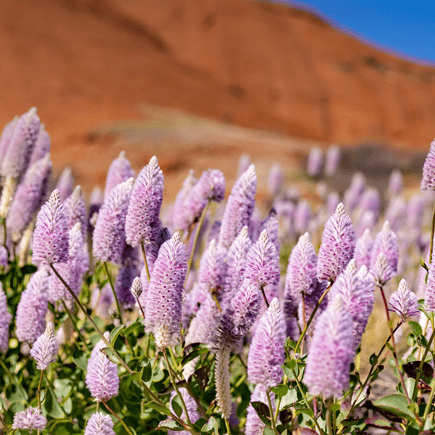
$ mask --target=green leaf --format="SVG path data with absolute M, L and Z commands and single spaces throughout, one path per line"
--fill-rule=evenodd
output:
M 37 271 L 37 267 L 33 265 L 29 264 L 22 267 L 21 268 L 21 272 L 23 275 L 28 274 L 33 274 Z
M 266 427 L 263 432 L 264 435 L 274 435 L 274 431 L 270 428 L 268 428 Z
M 112 346 L 114 346 L 116 341 L 116 340 L 121 332 L 125 327 L 124 325 L 122 325 L 115 327 L 110 333 L 110 340 L 109 340 Z
M 177 416 L 180 417 L 183 411 L 181 401 L 179 397 L 177 396 L 176 396 L 172 399 L 171 406 L 172 404 L 172 408 Z
M 161 413 L 166 415 L 171 416 L 172 413 L 171 413 L 170 409 L 162 404 L 157 403 L 159 402 L 149 401 L 151 402 L 147 402 L 144 406 L 145 408 L 148 407 L 153 409 Z
M 148 382 L 151 380 L 152 376 L 152 368 L 150 362 L 143 367 L 142 372 L 141 378 L 143 382 Z
M 415 336 L 420 336 L 422 333 L 422 329 L 419 323 L 412 321 L 410 321 L 408 322 L 411 329 Z
M 120 363 L 119 362 L 118 359 L 115 354 L 113 350 L 108 347 L 103 347 L 104 348 L 100 349 L 100 352 L 106 355 L 109 359 L 111 361 L 116 364 Z
M 88 359 L 84 351 L 82 351 L 78 349 L 74 349 L 73 354 L 73 359 L 79 368 L 86 372 L 87 372 L 87 365 Z
M 49 390 L 48 389 L 46 396 L 46 398 L 43 405 L 48 415 L 56 419 L 64 418 L 65 416 L 59 404 L 57 397 Z
M 281 404 L 281 409 L 285 408 L 292 405 L 293 403 L 297 402 L 298 398 L 297 394 L 297 390 L 295 389 L 290 388 L 285 396 L 282 397 Z
M 372 354 L 369 359 L 369 362 L 371 366 L 373 366 L 377 364 L 378 360 L 378 356 L 376 354 Z
M 208 352 L 210 350 L 206 347 L 200 347 L 193 350 L 193 351 L 184 356 L 184 357 L 182 360 L 182 366 L 186 365 L 186 364 L 194 359 L 199 356 L 204 354 Z
M 261 421 L 269 427 L 271 426 L 270 414 L 268 406 L 262 402 L 258 401 L 251 402 L 251 406 L 252 405 Z
M 185 429 L 178 423 L 172 419 L 170 418 L 167 419 L 163 421 L 161 421 L 157 427 L 157 429 L 163 429 L 175 431 L 181 431 Z
M 271 391 L 277 395 L 277 396 L 282 398 L 283 397 L 287 394 L 288 390 L 288 389 L 287 385 L 281 384 L 282 385 L 275 386 L 271 388 Z
M 405 397 L 401 395 L 397 394 L 393 394 L 381 398 L 373 402 L 373 405 L 379 408 L 396 415 L 409 421 L 414 422 L 415 420 L 414 414 L 408 409 L 408 403 Z
M 205 434 L 214 431 L 214 434 L 217 435 L 219 434 L 218 429 L 218 424 L 215 418 L 213 416 L 207 421 L 209 422 L 205 423 L 201 430 L 202 435 L 204 432 Z

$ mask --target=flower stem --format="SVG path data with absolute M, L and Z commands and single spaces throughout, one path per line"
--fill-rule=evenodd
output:
M 331 408 L 333 400 L 332 399 L 328 399 L 326 402 L 327 406 L 327 416 L 326 414 L 327 422 L 327 427 L 328 435 L 333 435 L 332 421 L 331 418 L 332 410 Z
M 210 198 L 207 203 L 202 212 L 200 219 L 198 223 L 196 232 L 191 252 L 188 261 L 188 266 L 187 270 L 186 279 L 187 281 L 187 278 L 191 269 L 197 244 L 198 242 L 200 232 L 207 212 L 211 202 Z
M 149 283 L 150 279 L 150 273 L 147 259 L 146 254 L 146 249 L 144 243 L 141 243 L 141 248 L 144 262 L 147 278 Z
M 41 397 L 40 399 L 41 391 L 41 387 L 42 381 L 44 370 L 41 370 L 39 382 L 37 394 L 38 404 L 38 409 L 41 409 Z
M 273 431 L 275 435 L 279 435 L 279 433 L 277 430 L 275 418 L 272 405 L 272 402 L 270 398 L 269 391 L 266 391 L 266 394 L 268 402 L 269 410 L 272 426 Z
M 306 323 L 302 332 L 295 347 L 294 352 L 295 353 L 297 353 L 301 344 L 302 341 L 309 327 L 312 322 L 317 311 L 323 301 L 331 288 L 332 284 L 332 282 L 330 282 L 330 283 L 320 298 L 309 318 L 307 323 Z
M 433 213 L 431 231 L 430 249 L 429 256 L 429 266 L 432 262 L 432 257 L 434 241 L 435 225 L 435 202 L 434 204 Z
M 120 422 L 128 433 L 128 434 L 133 435 L 133 434 L 131 431 L 122 419 L 108 406 L 106 402 L 102 402 L 104 405 L 112 415 L 114 415 L 116 419 Z
M 224 418 L 225 423 L 227 432 L 228 435 L 231 435 L 231 427 L 227 418 Z
M 118 299 L 112 280 L 111 276 L 108 269 L 107 263 L 108 262 L 104 261 L 105 270 L 108 278 L 109 283 L 113 293 L 116 304 L 119 317 L 120 323 L 123 324 L 122 313 L 119 303 Z

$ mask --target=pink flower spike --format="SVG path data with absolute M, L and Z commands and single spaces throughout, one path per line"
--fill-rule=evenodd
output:
M 407 283 L 405 279 L 401 279 L 398 289 L 391 296 L 389 302 L 392 310 L 404 321 L 411 317 L 415 317 L 420 316 L 421 312 L 418 308 L 419 306 L 418 302 L 417 297 L 409 288 Z
M 55 361 L 57 356 L 59 344 L 54 333 L 55 331 L 53 322 L 49 322 L 46 327 L 45 331 L 36 341 L 30 351 L 31 357 L 37 361 L 37 370 L 45 370 L 49 365 L 51 363 Z
M 430 149 L 425 161 L 423 168 L 422 178 L 420 187 L 422 191 L 431 190 L 435 190 L 435 140 L 430 144 Z
M 113 422 L 110 416 L 106 414 L 99 412 L 95 412 L 91 417 L 88 422 L 86 426 L 84 435 L 115 435 L 113 428 Z
M 14 419 L 12 429 L 22 429 L 31 431 L 34 430 L 43 431 L 47 424 L 47 420 L 45 416 L 41 412 L 38 408 L 29 407 L 23 411 L 19 412 L 14 415 Z

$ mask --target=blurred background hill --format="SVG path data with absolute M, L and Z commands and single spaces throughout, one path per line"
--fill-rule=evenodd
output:
M 237 157 L 247 151 L 264 172 L 273 160 L 285 164 L 299 161 L 313 144 L 324 148 L 335 142 L 345 148 L 370 143 L 406 156 L 419 151 L 425 155 L 435 134 L 435 68 L 410 62 L 376 49 L 344 33 L 317 15 L 281 4 L 250 0 L 13 0 L 0 2 L 0 126 L 35 105 L 52 139 L 52 155 L 55 168 L 72 165 L 77 181 L 87 190 L 96 183 L 102 184 L 110 162 L 124 148 L 136 169 L 140 169 L 153 154 L 157 155 L 167 178 L 169 192 L 178 188 L 188 169 L 227 168 L 227 175 L 235 176 Z

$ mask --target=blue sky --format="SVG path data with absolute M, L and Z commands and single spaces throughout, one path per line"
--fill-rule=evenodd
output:
M 385 1 L 363 0 L 338 0 L 330 1 L 322 0 L 300 1 L 293 1 L 285 0 L 289 3 L 311 9 L 330 19 L 336 25 L 366 41 L 376 44 L 385 50 L 393 52 L 403 56 L 435 65 L 435 0 L 419 1 Z

